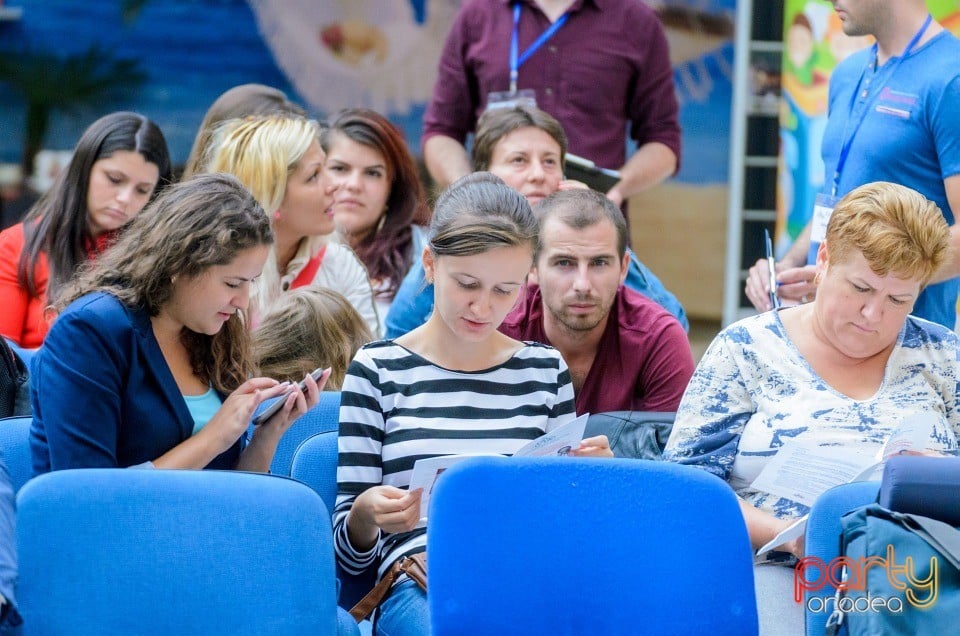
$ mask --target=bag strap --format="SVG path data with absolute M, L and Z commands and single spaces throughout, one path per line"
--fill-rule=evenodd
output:
M 891 517 L 905 528 L 911 531 L 926 542 L 949 561 L 956 569 L 960 570 L 960 532 L 952 526 L 944 522 L 927 517 L 902 513 L 891 512 Z
M 314 278 L 322 263 L 327 245 L 323 245 L 315 256 L 308 261 L 304 268 L 291 283 L 290 289 L 294 289 L 308 285 L 312 283 Z
M 400 561 L 396 561 L 373 589 L 369 592 L 349 610 L 349 614 L 359 623 L 368 617 L 379 605 L 382 601 L 400 573 Z
M 401 574 L 405 574 L 426 592 L 426 552 L 419 552 L 409 556 L 405 556 L 394 562 L 390 569 L 371 591 L 366 594 L 348 613 L 359 623 L 372 613 L 376 609 L 386 596 L 390 588 Z

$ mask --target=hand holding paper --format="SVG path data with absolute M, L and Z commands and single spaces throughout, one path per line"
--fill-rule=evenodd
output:
M 801 537 L 805 534 L 805 529 L 808 515 L 804 515 L 781 531 L 769 542 L 757 550 L 756 555 L 760 556 L 774 549 L 789 543 Z

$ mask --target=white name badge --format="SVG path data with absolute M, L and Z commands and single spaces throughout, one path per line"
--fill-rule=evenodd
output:
M 520 89 L 515 92 L 507 91 L 498 91 L 489 93 L 486 108 L 487 111 L 501 108 L 512 108 L 518 106 L 524 106 L 532 108 L 536 108 L 537 104 L 534 90 L 530 89 Z
M 838 198 L 829 195 L 819 194 L 816 196 L 811 227 L 811 232 L 810 239 L 811 243 L 822 243 L 825 239 L 827 226 Z

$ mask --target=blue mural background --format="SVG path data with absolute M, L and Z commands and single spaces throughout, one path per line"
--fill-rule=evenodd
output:
M 207 107 L 221 92 L 239 83 L 256 82 L 276 86 L 300 103 L 307 104 L 282 71 L 260 33 L 254 13 L 246 0 L 169 0 L 145 2 L 136 18 L 125 24 L 119 2 L 115 0 L 6 0 L 7 4 L 23 7 L 20 21 L 0 23 L 0 51 L 27 46 L 64 55 L 81 52 L 96 42 L 118 57 L 136 59 L 149 78 L 137 91 L 120 99 L 111 99 L 71 114 L 56 112 L 44 143 L 45 148 L 67 150 L 73 146 L 84 128 L 95 118 L 110 110 L 129 109 L 145 113 L 162 127 L 176 163 L 185 161 L 197 128 Z M 732 46 L 727 40 L 693 58 L 677 62 L 675 69 L 683 130 L 684 164 L 676 180 L 684 184 L 725 183 L 727 176 Z M 0 162 L 18 162 L 21 150 L 25 107 L 21 98 L 0 83 Z M 418 153 L 423 105 L 415 104 L 406 112 L 386 112 L 404 131 L 414 151 Z M 676 0 L 664 3 L 699 11 L 732 15 L 736 0 Z M 410 21 L 421 24 L 427 17 L 430 0 L 410 0 Z M 319 117 L 326 115 L 313 108 L 312 114 Z M 436 60 L 424 60 L 432 68 Z
M 221 92 L 239 83 L 254 82 L 272 85 L 301 100 L 277 66 L 257 30 L 251 10 L 244 0 L 172 0 L 145 3 L 137 19 L 125 25 L 118 2 L 109 0 L 7 0 L 24 8 L 20 22 L 0 22 L 0 48 L 7 49 L 27 44 L 32 48 L 53 51 L 65 55 L 84 51 L 97 41 L 118 57 L 137 59 L 149 78 L 134 95 L 104 102 L 71 115 L 59 113 L 53 119 L 44 146 L 55 149 L 70 149 L 91 120 L 110 110 L 129 109 L 144 113 L 160 125 L 166 136 L 175 162 L 184 162 L 205 109 Z M 0 83 L 0 161 L 19 161 L 24 112 L 22 99 Z

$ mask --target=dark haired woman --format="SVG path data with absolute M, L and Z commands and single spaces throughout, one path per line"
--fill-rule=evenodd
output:
M 326 157 L 325 168 L 327 183 L 335 189 L 333 208 L 335 222 L 339 235 L 354 251 L 367 268 L 374 289 L 379 317 L 385 317 L 400 283 L 422 250 L 425 232 L 422 226 L 428 223 L 429 215 L 415 162 L 399 130 L 379 113 L 368 109 L 346 109 L 335 116 L 321 138 Z
M 144 116 L 130 112 L 116 112 L 98 119 L 84 132 L 75 149 L 69 165 L 61 171 L 53 185 L 32 208 L 23 222 L 0 233 L 0 334 L 23 348 L 35 348 L 41 345 L 49 327 L 44 315 L 46 307 L 55 300 L 60 290 L 82 264 L 95 257 L 115 240 L 117 231 L 137 215 L 161 186 L 171 181 L 171 168 L 167 145 L 159 128 Z

